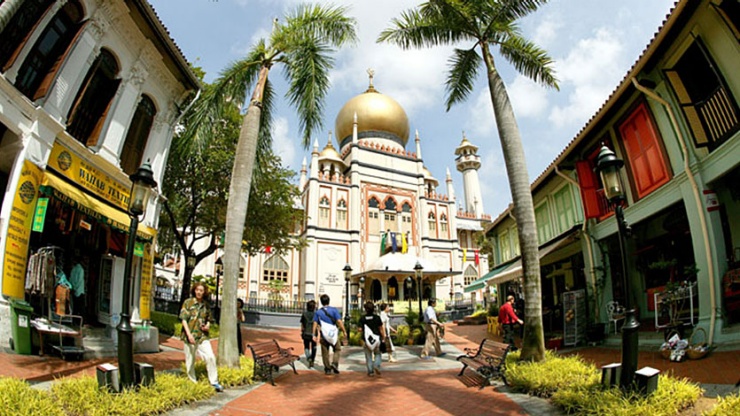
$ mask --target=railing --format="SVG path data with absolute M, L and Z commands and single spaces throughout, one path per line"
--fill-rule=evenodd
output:
M 245 302 L 245 311 L 274 312 L 301 314 L 305 309 L 307 299 L 299 300 L 292 300 L 261 298 L 248 298 Z M 387 304 L 394 315 L 405 315 L 410 310 L 419 314 L 419 303 L 418 299 L 412 299 L 410 300 L 378 300 L 373 302 L 376 306 L 376 311 L 379 311 L 379 306 L 382 302 Z M 438 311 L 442 305 L 445 310 L 474 309 L 475 306 L 471 300 L 454 300 L 445 302 L 439 301 L 437 305 Z M 350 302 L 350 310 L 363 310 L 362 305 L 366 301 L 359 301 L 353 298 Z M 421 306 L 423 311 L 427 307 L 428 299 L 422 299 Z M 333 304 L 338 310 L 343 311 L 345 307 L 344 303 L 340 305 Z M 320 307 L 317 299 L 317 308 Z
M 719 143 L 728 137 L 729 133 L 737 129 L 738 119 L 735 108 L 723 87 L 721 85 L 709 98 L 696 104 L 696 106 L 707 128 L 707 133 L 710 137 L 710 141 Z

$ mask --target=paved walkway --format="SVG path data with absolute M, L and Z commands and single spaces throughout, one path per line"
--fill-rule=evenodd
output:
M 446 356 L 426 361 L 418 359 L 420 347 L 414 346 L 398 349 L 398 363 L 383 362 L 382 377 L 367 377 L 361 347 L 345 347 L 340 363 L 341 374 L 325 376 L 318 356 L 316 369 L 308 369 L 303 359 L 297 365 L 298 375 L 284 369 L 276 379 L 277 387 L 262 383 L 228 390 L 209 400 L 174 410 L 170 415 L 300 415 L 333 414 L 359 415 L 374 412 L 411 412 L 416 415 L 478 414 L 497 415 L 554 415 L 561 414 L 544 400 L 510 393 L 502 386 L 480 390 L 466 387 L 456 375 L 461 367 L 454 359 L 467 347 L 476 347 L 483 337 L 498 338 L 486 333 L 486 325 L 460 326 L 447 324 L 447 335 L 442 344 Z M 639 367 L 650 366 L 702 384 L 707 396 L 723 395 L 733 390 L 733 385 L 740 377 L 740 355 L 735 351 L 715 351 L 702 360 L 676 363 L 663 359 L 657 351 L 640 351 Z M 53 356 L 26 356 L 0 351 L 0 375 L 24 379 L 34 384 L 42 383 L 64 376 L 94 375 L 96 365 L 116 361 L 116 357 L 78 362 L 67 362 Z M 162 337 L 160 341 L 161 353 L 135 355 L 135 361 L 151 363 L 157 371 L 178 369 L 183 361 L 182 344 L 178 339 Z M 253 327 L 245 328 L 245 344 L 276 339 L 283 347 L 293 347 L 296 353 L 303 356 L 303 349 L 298 329 Z M 622 360 L 619 348 L 593 347 L 563 350 L 564 354 L 578 354 L 598 366 Z M 217 340 L 213 340 L 214 351 L 217 351 Z

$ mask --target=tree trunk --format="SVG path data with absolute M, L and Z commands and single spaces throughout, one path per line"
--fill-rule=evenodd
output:
M 525 306 L 523 347 L 521 357 L 527 360 L 540 361 L 544 359 L 545 349 L 542 319 L 542 300 L 537 231 L 532 196 L 521 137 L 511 103 L 504 83 L 499 74 L 486 44 L 482 44 L 482 50 L 487 69 L 489 87 L 499 136 L 501 143 L 512 197 L 514 214 L 518 229 L 523 272 Z
M 251 100 L 243 121 L 237 146 L 230 185 L 225 228 L 225 242 L 223 260 L 224 272 L 222 284 L 223 288 L 222 307 L 218 353 L 218 361 L 220 365 L 237 368 L 239 363 L 236 333 L 237 328 L 236 303 L 242 242 L 247 212 L 253 170 L 255 162 L 262 108 L 262 99 L 265 85 L 269 71 L 268 66 L 263 66 L 260 71 L 259 77 Z
M 0 33 L 2 33 L 6 27 L 8 23 L 23 4 L 26 0 L 6 0 L 0 3 Z

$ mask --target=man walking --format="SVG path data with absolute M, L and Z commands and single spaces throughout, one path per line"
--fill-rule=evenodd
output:
M 321 351 L 325 374 L 328 375 L 332 373 L 339 374 L 338 368 L 341 349 L 341 342 L 336 329 L 337 326 L 346 337 L 347 333 L 340 315 L 336 308 L 329 306 L 330 298 L 327 294 L 322 294 L 320 300 L 322 307 L 314 313 L 313 332 L 315 338 L 320 338 Z M 330 360 L 329 351 L 330 347 L 333 351 L 333 356 Z
M 426 338 L 424 346 L 421 353 L 421 359 L 432 359 L 429 356 L 429 351 L 432 346 L 434 347 L 436 356 L 440 357 L 445 355 L 441 350 L 439 338 L 439 330 L 442 326 L 442 323 L 438 321 L 435 309 L 436 303 L 436 299 L 433 298 L 428 301 L 428 305 L 424 313 L 423 321 L 424 319 L 426 334 Z
M 501 307 L 499 311 L 499 323 L 504 327 L 504 335 L 503 342 L 509 344 L 512 351 L 517 349 L 514 342 L 514 323 L 524 324 L 522 320 L 518 318 L 514 311 L 513 305 L 515 301 L 515 297 L 512 295 L 508 295 L 505 303 Z

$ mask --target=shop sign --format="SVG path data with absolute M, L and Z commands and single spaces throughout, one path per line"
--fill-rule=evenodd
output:
M 150 243 L 142 244 L 143 255 L 141 275 L 139 310 L 141 319 L 150 321 L 151 317 L 153 271 L 153 255 L 154 245 Z
M 37 232 L 43 232 L 46 214 L 48 206 L 48 198 L 42 198 L 38 198 L 32 226 L 32 231 Z
M 134 247 L 134 256 L 141 257 L 145 256 L 144 255 L 144 244 L 141 242 L 135 242 Z
M 3 267 L 2 288 L 3 295 L 11 297 L 24 299 L 25 272 L 28 259 L 29 241 L 39 187 L 44 176 L 43 171 L 30 161 L 25 160 L 17 186 L 8 224 L 8 231 L 5 246 L 5 254 Z
M 127 212 L 130 196 L 130 191 L 129 187 L 110 176 L 89 162 L 81 158 L 72 151 L 57 141 L 55 142 L 47 165 L 60 174 L 76 183 L 93 194 L 109 202 Z
M 703 193 L 704 195 L 706 208 L 708 212 L 719 210 L 720 206 L 719 200 L 717 196 L 716 192 L 709 190 L 704 190 Z

